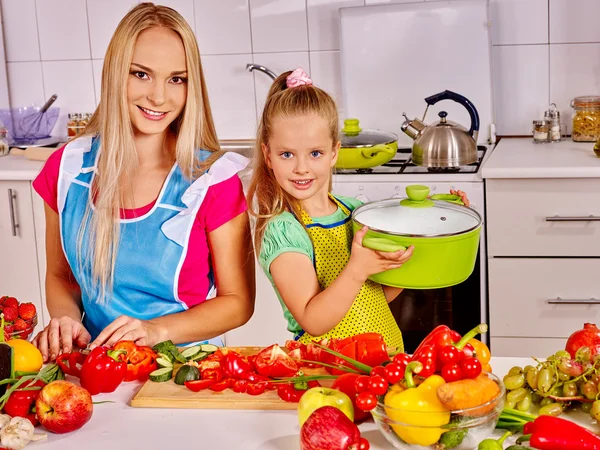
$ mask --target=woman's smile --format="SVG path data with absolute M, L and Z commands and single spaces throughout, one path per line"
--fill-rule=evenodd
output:
M 143 116 L 148 119 L 154 121 L 159 121 L 166 117 L 168 113 L 169 112 L 162 112 L 153 110 L 136 105 L 140 110 L 141 111 Z

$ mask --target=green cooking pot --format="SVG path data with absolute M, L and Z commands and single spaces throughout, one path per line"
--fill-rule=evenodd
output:
M 352 215 L 354 233 L 366 225 L 369 229 L 363 240 L 363 246 L 380 251 L 395 251 L 414 246 L 413 256 L 402 267 L 373 275 L 369 278 L 384 285 L 404 288 L 417 289 L 441 288 L 456 285 L 466 280 L 473 272 L 478 252 L 482 219 L 476 211 L 460 204 L 459 197 L 447 194 L 436 195 L 429 197 L 429 188 L 425 186 L 413 185 L 406 188 L 408 199 L 390 199 L 367 203 L 355 209 Z
M 384 132 L 377 130 L 363 130 L 359 127 L 359 123 L 358 119 L 346 119 L 340 135 L 341 146 L 335 167 L 339 169 L 364 169 L 378 166 L 389 162 L 396 154 L 398 147 L 398 136 L 392 133 Z

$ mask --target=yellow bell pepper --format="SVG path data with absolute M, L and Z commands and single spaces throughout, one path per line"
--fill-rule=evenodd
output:
M 419 373 L 423 367 L 420 362 L 412 362 L 407 366 L 405 379 L 407 388 L 403 391 L 395 390 L 389 390 L 384 399 L 384 403 L 387 416 L 395 423 L 389 424 L 395 432 L 404 442 L 415 445 L 428 446 L 435 444 L 446 430 L 438 427 L 448 424 L 450 420 L 450 412 L 442 405 L 437 396 L 437 388 L 446 382 L 441 376 L 433 375 L 425 379 L 417 388 L 412 377 L 412 372 Z
M 483 371 L 492 372 L 491 365 L 490 367 L 489 362 L 491 357 L 491 353 L 489 349 L 486 344 L 476 339 L 472 339 L 467 342 L 473 346 L 475 352 L 474 356 L 478 359 L 482 366 Z

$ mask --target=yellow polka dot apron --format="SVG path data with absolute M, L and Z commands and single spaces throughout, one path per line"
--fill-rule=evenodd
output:
M 361 288 L 350 309 L 338 324 L 330 331 L 320 336 L 314 336 L 302 331 L 297 339 L 305 343 L 326 338 L 343 338 L 362 333 L 371 332 L 381 333 L 389 347 L 397 347 L 403 351 L 403 342 L 401 332 L 392 314 L 381 285 L 368 279 Z M 311 218 L 306 212 L 302 211 L 300 216 L 312 241 L 314 249 L 314 264 L 319 284 L 322 290 L 326 289 L 339 275 L 349 260 L 353 235 L 351 219 L 351 211 L 347 206 L 330 194 L 330 198 L 337 204 L 348 217 L 341 222 L 325 225 L 314 223 Z

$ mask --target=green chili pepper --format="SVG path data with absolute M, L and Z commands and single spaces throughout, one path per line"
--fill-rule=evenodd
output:
M 506 438 L 512 434 L 510 431 L 506 431 L 502 437 L 498 440 L 490 439 L 486 439 L 480 442 L 478 446 L 478 450 L 503 450 L 503 444 Z

